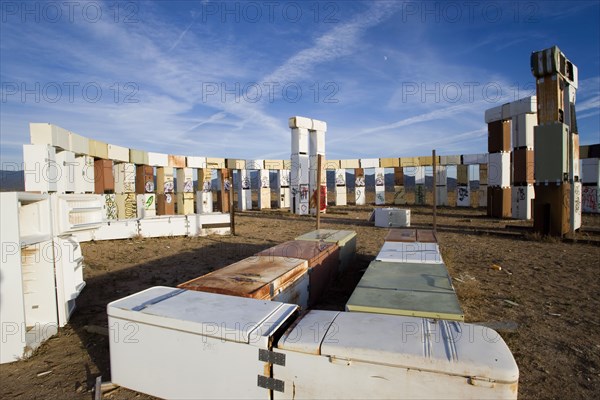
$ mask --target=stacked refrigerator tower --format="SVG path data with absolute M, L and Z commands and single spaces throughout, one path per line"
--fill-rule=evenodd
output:
M 299 215 L 316 214 L 318 206 L 319 212 L 325 212 L 327 203 L 327 197 L 325 155 L 325 134 L 327 127 L 326 122 L 298 116 L 289 118 L 289 125 L 292 135 L 291 170 L 290 174 L 292 198 L 291 211 Z M 323 162 L 321 166 L 321 182 L 317 182 L 317 168 L 319 155 L 323 156 Z M 316 205 L 316 190 L 320 190 L 321 204 Z
M 193 169 L 186 166 L 186 156 L 177 156 L 169 155 L 169 162 L 176 170 L 175 174 L 176 178 L 176 211 L 178 215 L 188 215 L 194 213 L 194 200 Z
M 156 198 L 154 180 L 154 167 L 149 165 L 148 164 L 147 156 L 145 160 L 139 160 L 143 163 L 136 163 L 136 173 L 135 188 L 137 204 L 137 214 L 138 218 L 143 218 L 156 216 Z
M 557 46 L 531 53 L 531 70 L 536 79 L 537 107 L 538 126 L 534 128 L 536 197 L 534 211 L 534 229 L 539 233 L 560 236 L 578 229 L 581 224 L 581 183 L 579 177 L 579 140 L 575 110 L 575 99 L 578 82 L 577 67 L 571 63 Z
M 113 173 L 115 180 L 115 194 L 117 209 L 117 215 L 119 219 L 132 219 L 137 218 L 137 200 L 135 191 L 136 187 L 136 168 L 133 163 L 123 162 L 113 164 Z
M 488 124 L 488 164 L 487 213 L 488 216 L 499 218 L 507 218 L 511 217 L 511 200 L 510 165 L 511 151 L 510 143 L 511 135 L 511 122 L 508 111 L 509 103 L 486 111 L 485 116 L 486 123 Z
M 532 217 L 532 202 L 534 198 L 534 129 L 537 124 L 537 100 L 535 96 L 531 96 L 511 103 L 510 104 L 510 115 L 512 119 L 512 131 L 513 163 L 512 180 L 513 184 L 512 191 L 512 217 L 517 219 L 530 220 Z

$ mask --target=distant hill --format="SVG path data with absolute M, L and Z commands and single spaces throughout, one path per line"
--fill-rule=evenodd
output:
M 24 171 L 10 171 L 0 170 L 0 191 L 24 191 Z M 393 191 L 394 181 L 394 175 L 388 172 L 385 176 L 385 185 L 387 191 Z M 354 173 L 346 172 L 346 185 L 349 190 L 353 190 L 355 186 L 355 180 Z M 335 186 L 335 173 L 332 171 L 327 171 L 327 185 L 329 190 L 333 190 Z M 365 184 L 367 188 L 374 190 L 375 184 L 375 178 L 373 174 L 365 175 Z M 258 171 L 251 171 L 251 185 L 254 190 L 259 187 Z M 415 178 L 407 175 L 404 175 L 404 186 L 411 187 L 415 186 Z M 456 188 L 456 179 L 447 177 L 447 187 L 452 190 Z M 276 173 L 270 173 L 270 183 L 271 187 L 276 187 L 278 183 Z M 220 183 L 218 179 L 212 179 L 212 185 L 213 189 L 220 190 Z M 426 186 L 431 188 L 433 179 L 431 176 L 426 176 Z M 471 188 L 476 189 L 480 186 L 477 181 L 471 181 Z M 198 183 L 196 179 L 193 186 L 197 188 Z M 176 177 L 174 183 L 176 187 Z M 156 176 L 155 178 L 155 186 L 156 184 Z
M 7 191 L 24 191 L 24 171 L 12 171 L 0 170 L 0 191 L 6 192 Z

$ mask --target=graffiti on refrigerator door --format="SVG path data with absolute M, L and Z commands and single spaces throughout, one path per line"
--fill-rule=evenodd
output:
M 419 184 L 415 186 L 415 204 L 420 205 L 426 204 L 425 203 L 425 192 L 424 185 Z
M 377 193 L 376 198 L 378 203 L 381 204 L 385 203 L 385 197 L 384 193 Z
M 117 211 L 116 198 L 114 194 L 106 194 L 105 197 L 105 205 L 104 203 L 105 213 L 106 219 L 112 220 L 113 219 L 117 219 L 118 212 Z
M 165 193 L 165 201 L 167 204 L 171 204 L 173 201 L 172 195 L 168 193 Z
M 301 184 L 299 189 L 300 193 L 300 202 L 303 203 L 308 203 L 309 201 L 309 185 L 307 184 Z
M 518 202 L 525 201 L 526 199 L 526 192 L 525 188 L 519 187 L 517 190 L 517 200 Z
M 585 212 L 590 212 L 594 213 L 598 212 L 598 188 L 594 186 L 584 186 L 582 192 L 582 210 Z
M 384 174 L 382 173 L 377 173 L 375 180 L 375 185 L 378 186 L 384 186 L 385 179 L 384 178 Z
M 154 200 L 155 200 L 154 195 L 150 195 L 152 196 L 147 196 L 144 206 L 145 210 L 149 210 L 153 209 Z
M 339 186 L 345 186 L 346 184 L 345 173 L 338 173 L 336 176 L 336 185 Z
M 228 179 L 224 179 L 223 186 L 224 190 L 227 192 L 229 192 L 231 189 L 231 181 Z
M 246 175 L 244 175 L 241 182 L 242 188 L 242 190 L 250 190 L 251 188 L 251 183 L 250 178 Z
M 365 180 L 364 176 L 358 176 L 357 178 L 356 176 L 355 185 L 357 187 L 365 187 Z
M 193 181 L 191 180 L 186 180 L 184 186 L 183 190 L 185 193 L 189 193 L 193 192 Z
M 212 185 L 210 180 L 205 180 L 203 183 L 203 192 L 207 193 L 212 191 Z
M 268 188 L 270 187 L 269 182 L 269 178 L 268 176 L 265 176 L 261 177 L 261 188 Z
M 406 193 L 404 188 L 400 188 L 402 189 L 396 189 L 395 193 L 394 194 L 394 201 L 393 199 L 394 204 L 406 204 L 406 199 L 405 195 Z
M 469 197 L 469 193 L 468 189 L 463 187 L 459 187 L 458 190 L 458 201 L 464 201 Z
M 124 200 L 124 208 L 125 206 L 124 214 L 126 219 L 130 219 L 138 217 L 137 216 L 137 206 L 136 195 L 132 193 L 131 194 L 127 194 Z
M 173 193 L 174 191 L 174 183 L 171 179 L 171 181 L 168 181 L 164 182 L 164 187 L 163 185 L 164 193 Z
M 573 207 L 576 214 L 580 214 L 582 205 L 581 203 L 582 201 L 581 184 L 575 184 L 573 185 L 574 195 L 574 203 Z
M 280 171 L 280 186 L 283 187 L 288 187 L 290 183 L 289 181 L 290 179 L 289 175 L 289 171 Z
M 154 182 L 151 180 L 150 180 L 145 183 L 145 190 L 147 193 L 151 193 L 154 192 Z

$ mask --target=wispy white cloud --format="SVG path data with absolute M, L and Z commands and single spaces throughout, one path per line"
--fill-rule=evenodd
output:
M 176 48 L 183 38 L 193 25 L 194 25 L 195 21 L 194 20 L 185 28 L 177 39 L 169 49 L 168 52 L 169 53 L 174 49 Z
M 318 38 L 312 47 L 302 49 L 264 78 L 264 82 L 277 82 L 296 81 L 306 78 L 314 70 L 315 66 L 332 61 L 351 54 L 356 50 L 358 41 L 365 30 L 375 26 L 384 20 L 393 16 L 400 6 L 397 2 L 378 1 L 370 3 L 370 7 L 367 11 L 355 16 L 348 22 L 339 24 Z

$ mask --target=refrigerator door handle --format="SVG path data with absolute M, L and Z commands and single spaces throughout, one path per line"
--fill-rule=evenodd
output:
M 147 301 L 137 306 L 132 308 L 132 311 L 140 311 L 148 307 L 149 306 L 156 304 L 165 300 L 178 295 L 187 290 L 184 289 L 179 289 Z

